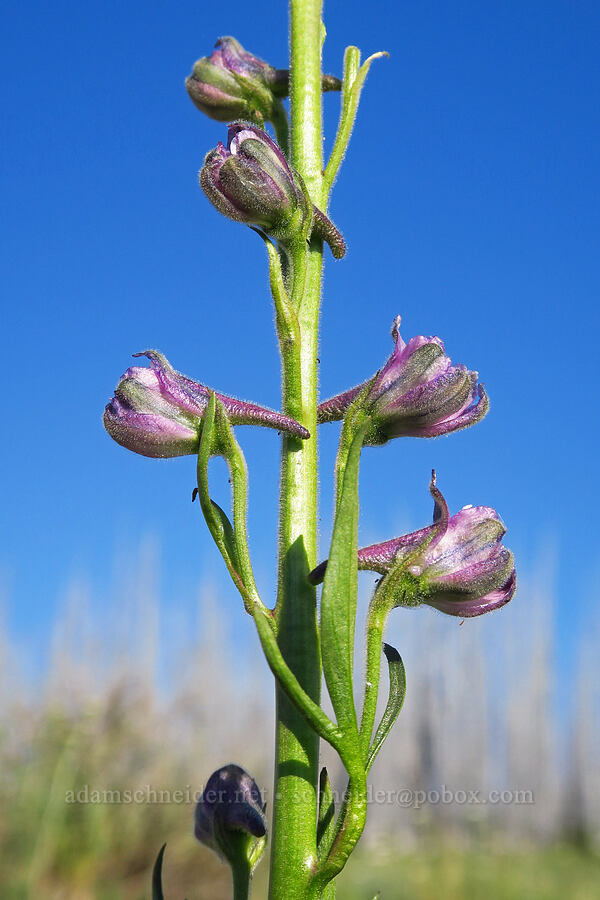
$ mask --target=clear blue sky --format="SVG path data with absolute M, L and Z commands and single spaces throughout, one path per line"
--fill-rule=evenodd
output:
M 593 475 L 599 440 L 597 359 L 600 166 L 599 75 L 600 7 L 597 2 L 359 2 L 328 2 L 324 67 L 339 74 L 344 45 L 357 42 L 366 53 L 385 48 L 392 55 L 372 68 L 349 153 L 332 197 L 331 213 L 349 243 L 347 259 L 326 265 L 320 377 L 324 396 L 356 383 L 375 371 L 391 350 L 389 328 L 395 313 L 404 315 L 404 335 L 439 334 L 453 359 L 479 370 L 492 399 L 491 413 L 477 428 L 435 441 L 403 440 L 365 453 L 361 534 L 368 542 L 429 521 L 428 477 L 432 465 L 453 509 L 467 503 L 495 505 L 509 527 L 507 541 L 525 571 L 548 539 L 557 545 L 560 627 L 566 642 L 596 605 L 599 528 Z M 182 83 L 196 57 L 209 53 L 217 36 L 232 33 L 249 49 L 281 68 L 287 57 L 287 4 L 124 2 L 30 2 L 5 10 L 0 53 L 3 135 L 0 151 L 3 323 L 2 533 L 0 567 L 10 588 L 9 622 L 17 634 L 42 647 L 60 594 L 72 570 L 86 572 L 99 593 L 109 584 L 115 553 L 133 552 L 142 534 L 155 534 L 162 546 L 164 593 L 183 605 L 200 577 L 223 585 L 226 609 L 239 610 L 190 494 L 195 477 L 192 457 L 165 462 L 138 458 L 114 444 L 103 431 L 100 415 L 133 351 L 159 347 L 178 369 L 222 391 L 277 407 L 279 386 L 278 361 L 261 244 L 249 230 L 220 218 L 201 193 L 195 178 L 206 152 L 225 136 L 225 127 L 204 118 L 190 103 Z M 272 586 L 278 439 L 274 432 L 240 430 L 251 470 L 251 529 L 257 571 L 267 592 Z M 339 101 L 330 94 L 324 103 L 329 147 Z M 325 426 L 324 463 L 331 464 L 337 426 Z M 323 523 L 329 522 L 331 485 L 323 467 Z M 226 484 L 214 489 L 224 502 Z

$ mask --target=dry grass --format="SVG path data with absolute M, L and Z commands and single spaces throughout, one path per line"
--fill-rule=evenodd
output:
M 268 790 L 271 776 L 272 690 L 259 652 L 246 658 L 244 673 L 227 668 L 222 650 L 229 638 L 206 597 L 197 636 L 175 636 L 163 621 L 160 630 L 151 554 L 144 553 L 139 570 L 118 600 L 118 615 L 94 620 L 84 587 L 74 585 L 67 608 L 57 623 L 50 663 L 41 681 L 21 679 L 10 639 L 0 636 L 3 693 L 0 697 L 0 877 L 2 900 L 136 900 L 149 897 L 149 873 L 161 843 L 168 842 L 165 870 L 166 896 L 172 900 L 219 900 L 230 896 L 228 871 L 191 837 L 192 797 L 212 770 L 230 760 L 246 766 Z M 342 881 L 342 898 L 368 900 L 381 886 L 384 900 L 426 900 L 443 895 L 451 900 L 567 897 L 591 900 L 600 877 L 596 855 L 556 844 L 566 835 L 597 845 L 600 823 L 598 694 L 583 665 L 570 713 L 555 709 L 553 631 L 547 585 L 524 587 L 512 613 L 463 626 L 428 611 L 396 615 L 389 636 L 404 654 L 410 687 L 403 717 L 374 770 L 374 789 L 451 790 L 531 789 L 536 802 L 529 805 L 422 804 L 419 808 L 402 808 L 395 802 L 373 803 L 363 850 Z M 138 789 L 144 802 L 76 802 L 108 790 L 113 801 Z M 261 897 L 267 867 L 257 877 L 256 895 Z M 529 852 L 506 852 L 525 843 Z M 157 635 L 172 633 L 165 647 Z

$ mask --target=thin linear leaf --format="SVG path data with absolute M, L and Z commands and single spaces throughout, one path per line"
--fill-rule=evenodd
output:
M 334 838 L 336 827 L 334 796 L 326 767 L 323 767 L 320 774 L 319 785 L 319 803 L 317 833 L 317 848 L 319 857 L 322 858 L 328 853 Z
M 252 229 L 261 237 L 266 247 L 269 260 L 269 281 L 276 314 L 276 326 L 282 352 L 292 345 L 296 347 L 296 355 L 299 360 L 299 350 L 300 330 L 297 315 L 293 307 L 285 285 L 279 252 L 271 240 L 259 229 Z
M 263 606 L 255 584 L 248 549 L 245 523 L 246 511 L 247 479 L 243 455 L 233 434 L 226 412 L 217 399 L 212 392 L 203 421 L 198 454 L 197 471 L 198 495 L 203 514 L 212 536 L 225 562 L 230 575 L 242 597 L 246 611 L 251 614 L 255 604 Z M 208 465 L 212 455 L 223 455 L 229 468 L 233 490 L 234 528 L 225 512 L 211 499 L 208 481 Z
M 372 62 L 376 59 L 389 56 L 386 51 L 381 51 L 371 55 L 360 66 L 360 50 L 356 47 L 350 46 L 345 50 L 344 61 L 344 72 L 339 123 L 333 149 L 324 174 L 324 182 L 325 190 L 329 192 L 334 182 L 348 146 L 357 113 L 361 92 Z
M 233 527 L 229 518 L 223 509 L 213 500 L 211 500 L 214 516 L 213 520 L 220 533 L 222 542 L 235 567 L 239 572 L 239 561 L 237 555 L 236 541 Z
M 160 849 L 153 868 L 152 879 L 152 900 L 164 900 L 164 896 L 162 886 L 162 870 L 163 858 L 166 846 L 166 842 Z
M 341 482 L 330 551 L 321 600 L 321 634 L 323 669 L 326 682 L 338 723 L 348 741 L 356 741 L 358 752 L 358 729 L 353 689 L 354 636 L 357 594 L 357 577 L 358 477 L 362 444 L 367 425 L 363 423 L 354 431 L 341 475 Z M 344 449 L 346 422 L 340 441 L 340 453 Z
M 378 726 L 372 743 L 369 752 L 366 765 L 366 772 L 368 773 L 376 757 L 401 711 L 405 697 L 406 687 L 405 669 L 401 658 L 397 650 L 384 642 L 383 649 L 388 662 L 389 672 L 389 698 L 381 720 Z
M 321 708 L 318 704 L 314 702 L 302 687 L 294 674 L 287 664 L 278 645 L 272 619 L 269 612 L 254 604 L 252 612 L 262 648 L 269 666 L 276 679 L 288 697 L 302 714 L 317 734 L 329 743 L 340 755 L 344 754 L 343 734 L 340 730 Z

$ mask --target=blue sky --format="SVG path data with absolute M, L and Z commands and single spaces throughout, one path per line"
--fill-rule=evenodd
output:
M 349 152 L 332 197 L 331 214 L 349 242 L 346 260 L 327 260 L 320 359 L 323 396 L 370 376 L 391 352 L 390 321 L 401 312 L 405 339 L 415 334 L 439 334 L 453 359 L 478 369 L 492 399 L 491 413 L 478 427 L 437 441 L 403 440 L 364 453 L 361 532 L 364 543 L 426 524 L 431 514 L 427 483 L 432 465 L 453 509 L 468 503 L 494 505 L 506 522 L 519 567 L 529 571 L 549 542 L 557 552 L 559 620 L 567 649 L 597 606 L 599 524 L 594 499 L 594 464 L 598 447 L 597 362 L 600 145 L 598 50 L 600 10 L 596 2 L 519 2 L 337 3 L 326 5 L 325 69 L 339 74 L 344 45 L 357 42 L 366 54 L 384 48 L 392 55 L 372 68 Z M 178 369 L 217 389 L 277 408 L 279 388 L 278 362 L 262 247 L 251 231 L 220 218 L 197 187 L 196 175 L 206 152 L 225 136 L 225 127 L 203 118 L 188 99 L 182 83 L 196 58 L 209 53 L 217 36 L 232 33 L 251 51 L 282 68 L 287 54 L 287 4 L 98 3 L 13 4 L 2 29 L 1 268 L 3 302 L 2 359 L 6 375 L 3 400 L 1 572 L 9 595 L 7 618 L 16 635 L 42 649 L 61 594 L 72 572 L 87 573 L 99 598 L 109 587 L 115 557 L 134 553 L 142 535 L 154 535 L 161 546 L 163 593 L 193 607 L 193 587 L 201 578 L 223 586 L 224 607 L 232 616 L 240 608 L 189 494 L 194 483 L 194 460 L 154 461 L 136 457 L 111 442 L 101 426 L 101 412 L 132 353 L 150 346 L 160 348 Z M 268 597 L 273 584 L 278 438 L 274 432 L 239 429 L 251 472 L 251 532 L 257 571 Z M 337 425 L 323 428 L 323 526 L 329 522 L 332 465 Z M 327 148 L 335 128 L 339 100 L 325 97 Z M 226 484 L 215 469 L 215 495 L 225 501 Z

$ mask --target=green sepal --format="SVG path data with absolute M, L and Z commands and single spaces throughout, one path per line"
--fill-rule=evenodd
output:
M 387 659 L 389 672 L 389 694 L 388 701 L 380 722 L 376 730 L 369 752 L 365 768 L 368 773 L 385 740 L 398 717 L 404 702 L 406 690 L 406 677 L 403 662 L 397 650 L 387 643 L 383 643 L 383 651 Z
M 218 853 L 232 868 L 236 867 L 242 870 L 246 870 L 249 879 L 253 869 L 259 861 L 266 847 L 267 835 L 258 838 L 243 830 L 236 830 L 224 826 L 220 818 L 215 815 L 214 824 L 214 839 Z

